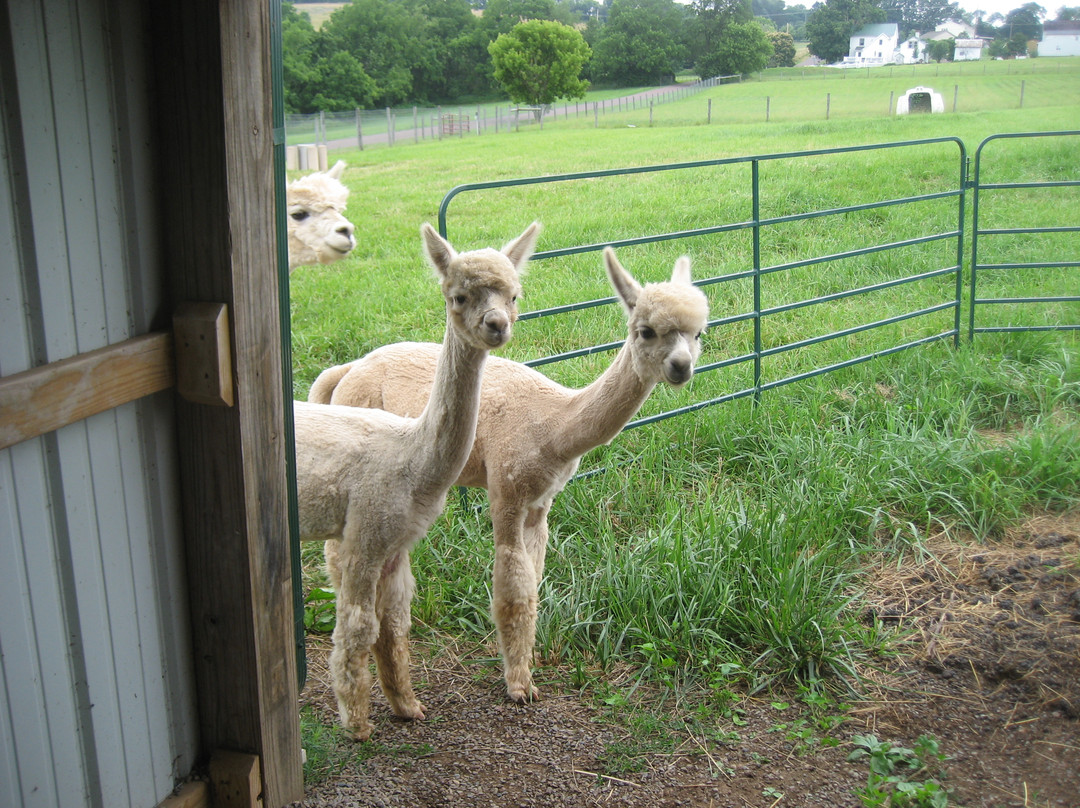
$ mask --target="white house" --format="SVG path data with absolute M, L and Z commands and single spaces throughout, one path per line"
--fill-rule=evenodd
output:
M 981 58 L 984 42 L 980 39 L 956 39 L 953 60 L 957 62 L 964 61 L 976 61 Z
M 864 26 L 853 34 L 850 39 L 849 54 L 843 61 L 844 66 L 870 66 L 888 64 L 897 61 L 896 53 L 899 46 L 899 32 L 897 23 L 882 23 Z
M 1038 45 L 1038 56 L 1080 56 L 1080 24 L 1072 24 L 1072 28 L 1062 28 L 1054 30 L 1044 27 L 1043 39 Z
M 955 40 L 975 38 L 975 27 L 965 23 L 951 20 L 940 24 L 935 30 L 938 32 L 945 32 L 951 35 Z

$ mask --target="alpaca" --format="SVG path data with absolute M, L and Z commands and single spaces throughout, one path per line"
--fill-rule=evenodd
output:
M 603 251 L 607 273 L 628 317 L 628 338 L 608 369 L 585 389 L 567 389 L 527 366 L 497 357 L 490 358 L 483 377 L 477 434 L 469 460 L 456 484 L 487 488 L 495 542 L 492 614 L 497 630 L 508 696 L 519 703 L 539 698 L 532 681 L 531 667 L 539 586 L 543 572 L 548 534 L 547 518 L 553 499 L 577 470 L 582 454 L 615 438 L 661 380 L 676 388 L 691 380 L 708 314 L 707 297 L 691 282 L 689 257 L 678 258 L 670 281 L 640 286 L 618 261 L 610 246 Z M 433 344 L 403 343 L 381 347 L 357 361 L 325 370 L 311 388 L 308 400 L 380 408 L 404 415 L 419 412 L 429 395 L 439 347 Z
M 346 257 L 356 245 L 353 224 L 343 216 L 350 189 L 340 182 L 346 164 L 340 160 L 326 172 L 315 172 L 292 181 L 286 188 L 289 264 L 290 273 L 299 266 L 310 264 L 329 264 Z
M 341 723 L 358 741 L 371 736 L 369 652 L 374 651 L 381 686 L 395 715 L 418 720 L 425 716 L 411 685 L 408 648 L 409 608 L 415 585 L 408 563 L 408 549 L 426 533 L 444 507 L 447 492 L 466 464 L 475 435 L 482 372 L 490 350 L 503 346 L 511 336 L 520 289 L 519 274 L 532 253 L 540 226 L 536 222 L 500 251 L 485 249 L 459 254 L 427 223 L 421 228 L 426 256 L 439 276 L 446 305 L 447 322 L 444 340 L 433 358 L 433 396 L 413 418 L 376 410 L 294 401 L 300 540 L 324 540 L 328 567 L 338 599 L 330 667 Z

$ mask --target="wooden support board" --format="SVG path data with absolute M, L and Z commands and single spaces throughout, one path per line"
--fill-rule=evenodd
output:
M 171 333 L 156 332 L 0 379 L 0 449 L 55 430 L 74 422 L 122 405 L 170 387 L 174 384 L 173 345 Z

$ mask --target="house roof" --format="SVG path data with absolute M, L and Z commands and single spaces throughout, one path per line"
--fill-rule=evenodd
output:
M 1054 29 L 1044 26 L 1043 38 L 1054 35 L 1061 36 L 1076 36 L 1080 35 L 1080 26 L 1077 26 L 1069 28 L 1060 28 Z
M 881 36 L 898 37 L 898 25 L 895 23 L 880 23 L 865 26 L 852 34 L 855 37 L 874 37 Z
M 958 48 L 983 48 L 984 42 L 980 39 L 957 39 L 954 45 Z

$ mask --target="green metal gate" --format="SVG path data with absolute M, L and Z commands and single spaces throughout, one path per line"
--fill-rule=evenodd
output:
M 884 144 L 575 173 L 458 185 L 445 196 L 439 210 L 439 230 L 446 237 L 449 205 L 462 195 L 529 185 L 585 182 L 650 173 L 670 174 L 721 166 L 742 167 L 749 185 L 748 207 L 743 218 L 688 229 L 595 243 L 573 245 L 536 253 L 532 260 L 547 260 L 579 253 L 679 239 L 739 236 L 751 239 L 751 267 L 735 272 L 694 281 L 701 287 L 742 282 L 747 289 L 743 309 L 710 321 L 710 329 L 743 323 L 752 331 L 745 352 L 698 366 L 697 375 L 737 366 L 749 367 L 748 383 L 738 389 L 706 397 L 685 406 L 632 420 L 627 429 L 747 396 L 758 397 L 767 390 L 933 342 L 949 340 L 956 346 L 960 337 L 965 196 L 967 160 L 963 142 L 951 137 Z M 764 215 L 763 200 L 769 199 L 769 179 L 763 175 L 765 166 L 826 158 L 849 162 L 864 152 L 890 150 L 897 160 L 919 161 L 928 147 L 956 153 L 939 162 L 949 174 L 933 192 L 881 198 L 872 201 Z M 850 217 L 867 214 L 885 216 L 896 210 L 913 210 L 927 205 L 946 206 L 938 229 L 831 253 L 772 263 L 766 260 L 764 248 L 772 233 L 796 222 L 815 221 L 824 228 L 843 227 Z M 915 271 L 799 299 L 768 304 L 765 292 L 783 285 L 791 273 L 810 266 L 827 273 L 831 264 L 855 260 L 872 262 L 875 256 L 900 253 L 915 246 L 933 243 L 946 245 L 936 264 L 925 262 Z M 769 322 L 790 313 L 850 299 L 867 298 L 891 288 L 930 282 L 926 300 L 919 305 L 828 333 L 804 335 L 796 339 L 765 339 Z M 818 344 L 850 340 L 860 334 L 942 312 L 948 321 L 930 332 L 793 372 L 766 373 L 769 361 Z M 528 312 L 520 320 L 551 317 L 616 302 L 610 297 Z M 536 366 L 621 347 L 622 340 L 532 359 L 525 364 Z
M 1077 216 L 1080 181 L 1080 131 L 1001 134 L 986 138 L 976 149 L 972 187 L 973 197 L 972 255 L 970 271 L 969 340 L 977 333 L 998 332 L 1079 330 L 1080 318 L 1074 304 L 1080 302 L 1080 295 L 1060 295 L 1041 292 L 1049 285 L 1080 291 L 1080 221 Z M 1010 318 L 988 325 L 976 325 L 976 311 L 993 309 Z M 1041 147 L 1042 151 L 1031 162 L 1032 152 Z M 1059 283 L 1047 284 L 1049 278 Z

